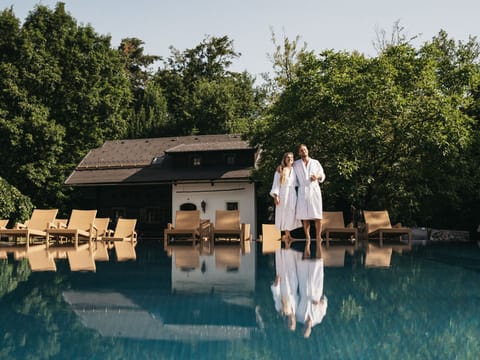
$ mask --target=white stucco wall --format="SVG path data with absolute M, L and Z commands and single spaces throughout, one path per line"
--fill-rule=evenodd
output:
M 172 186 L 172 221 L 175 222 L 175 212 L 180 209 L 180 205 L 184 203 L 191 203 L 195 204 L 200 212 L 202 219 L 208 219 L 215 223 L 215 210 L 226 210 L 226 206 L 227 202 L 237 202 L 242 223 L 250 224 L 250 232 L 252 233 L 253 239 L 257 239 L 256 228 L 256 213 L 255 190 L 255 184 L 248 182 L 230 182 L 228 183 L 214 183 L 213 187 L 210 183 L 183 184 L 181 183 Z M 201 211 L 201 201 L 206 201 L 206 207 L 205 212 Z
M 176 251 L 173 247 L 172 254 L 172 290 L 191 292 L 209 292 L 213 289 L 219 293 L 253 293 L 255 290 L 255 276 L 256 272 L 255 257 L 255 248 L 250 252 L 245 254 L 241 254 L 240 247 L 233 244 L 225 245 L 234 251 L 238 248 L 239 264 L 238 271 L 230 271 L 220 268 L 216 265 L 216 254 L 215 249 L 213 255 L 199 255 L 199 262 L 200 266 L 187 272 L 175 266 Z M 192 247 L 186 247 L 193 252 L 198 250 Z

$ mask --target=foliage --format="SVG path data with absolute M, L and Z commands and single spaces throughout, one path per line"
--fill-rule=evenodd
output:
M 0 218 L 10 220 L 10 226 L 16 222 L 22 222 L 29 218 L 29 214 L 30 216 L 33 206 L 30 200 L 27 196 L 21 194 L 18 189 L 7 183 L 4 179 L 0 177 Z
M 0 161 L 3 177 L 30 196 L 37 206 L 55 206 L 64 200 L 68 190 L 62 186 L 65 178 L 90 149 L 101 145 L 106 139 L 123 137 L 127 127 L 126 117 L 130 96 L 130 86 L 119 53 L 110 48 L 110 38 L 96 34 L 91 26 L 81 26 L 65 11 L 63 3 L 58 3 L 53 11 L 44 6 L 38 6 L 29 15 L 21 27 L 12 10 L 4 10 L 0 15 L 0 78 L 2 90 L 0 97 L 0 147 L 2 154 Z
M 228 68 L 234 59 L 240 56 L 233 48 L 233 42 L 226 36 L 221 37 L 207 37 L 193 49 L 187 49 L 182 52 L 172 47 L 172 56 L 164 62 L 164 67 L 156 73 L 155 80 L 163 90 L 168 103 L 169 121 L 163 132 L 166 135 L 214 134 L 221 133 L 242 133 L 254 122 L 263 105 L 263 93 L 254 88 L 254 79 L 246 72 L 241 73 L 231 72 Z
M 479 164 L 466 155 L 474 137 L 474 119 L 465 112 L 471 101 L 472 86 L 478 83 L 478 45 L 473 39 L 465 44 L 453 42 L 443 32 L 417 50 L 406 42 L 388 46 L 375 58 L 369 58 L 357 53 L 325 51 L 318 55 L 305 51 L 300 54 L 291 80 L 283 79 L 286 86 L 265 117 L 250 134 L 251 143 L 262 147 L 262 162 L 257 176 L 265 182 L 263 191 L 267 191 L 274 170 L 284 152 L 295 150 L 300 143 L 306 143 L 310 149 L 311 156 L 320 160 L 326 170 L 327 180 L 323 185 L 325 208 L 347 209 L 351 204 L 359 209 L 388 209 L 393 217 L 410 225 L 417 224 L 428 226 L 436 224 L 468 226 L 460 216 L 450 217 L 463 208 L 465 192 L 477 192 L 478 177 L 470 176 Z
M 18 284 L 25 281 L 29 278 L 31 272 L 28 261 L 25 257 L 23 260 L 12 263 L 8 263 L 8 260 L 0 260 L 0 299 L 17 288 Z

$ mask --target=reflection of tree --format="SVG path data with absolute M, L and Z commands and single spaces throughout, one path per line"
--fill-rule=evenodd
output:
M 335 341 L 349 345 L 343 350 L 363 358 L 474 358 L 480 351 L 480 303 L 478 289 L 478 273 L 459 266 L 447 266 L 417 257 L 414 250 L 411 254 L 398 255 L 394 253 L 392 257 L 392 266 L 387 269 L 365 269 L 353 272 L 345 271 L 327 270 L 325 277 L 326 294 L 335 291 L 329 298 L 329 316 L 325 319 L 335 329 L 344 329 L 337 334 L 340 338 Z M 328 345 L 324 350 L 331 356 L 340 350 Z
M 30 270 L 27 259 L 23 259 L 22 261 L 17 261 L 9 264 L 7 260 L 0 260 L 0 299 L 6 294 L 14 290 L 20 282 L 27 280 L 30 274 Z
M 360 320 L 363 316 L 363 307 L 357 303 L 355 299 L 350 295 L 347 298 L 342 300 L 342 303 L 340 313 L 343 319 L 347 320 L 348 321 L 356 318 L 356 319 Z
M 79 359 L 83 358 L 88 359 L 96 358 L 109 359 L 116 359 L 121 358 L 121 349 L 115 346 L 111 340 L 102 338 L 97 334 L 83 326 L 62 298 L 62 291 L 67 285 L 61 275 L 54 273 L 37 274 L 27 277 L 30 273 L 27 260 L 9 264 L 2 264 L 2 279 L 1 288 L 3 296 L 0 314 L 0 332 L 2 336 L 0 342 L 0 359 L 47 359 L 54 358 L 63 359 L 72 358 Z

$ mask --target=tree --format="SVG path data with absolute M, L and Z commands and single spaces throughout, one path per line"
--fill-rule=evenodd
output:
M 0 17 L 1 45 L 0 80 L 4 90 L 0 96 L 0 147 L 2 154 L 0 165 L 4 170 L 3 177 L 29 195 L 37 206 L 57 206 L 63 202 L 69 191 L 63 187 L 63 181 L 89 150 L 102 144 L 105 140 L 123 137 L 127 130 L 127 118 L 131 97 L 130 84 L 119 52 L 110 47 L 110 38 L 96 34 L 91 26 L 80 26 L 65 10 L 63 3 L 58 3 L 54 10 L 39 5 L 29 14 L 21 29 L 11 10 L 5 10 Z
M 167 102 L 162 89 L 159 85 L 152 80 L 153 76 L 151 66 L 157 61 L 161 60 L 160 56 L 144 54 L 144 42 L 137 38 L 126 38 L 122 40 L 118 49 L 120 54 L 124 61 L 126 71 L 129 76 L 131 87 L 132 97 L 132 101 L 128 118 L 128 129 L 125 135 L 129 138 L 136 138 L 162 136 L 168 126 L 168 115 Z
M 263 93 L 254 88 L 254 79 L 246 72 L 241 73 L 231 72 L 228 68 L 234 59 L 241 55 L 233 50 L 233 42 L 226 36 L 221 37 L 207 37 L 193 49 L 188 49 L 182 52 L 171 47 L 172 55 L 164 63 L 164 67 L 157 72 L 155 80 L 164 91 L 168 105 L 169 117 L 167 135 L 209 134 L 214 133 L 236 133 L 245 131 L 261 110 L 263 103 Z
M 33 205 L 30 200 L 27 196 L 21 194 L 18 189 L 7 183 L 4 179 L 0 177 L 0 218 L 5 219 L 9 219 L 10 225 L 12 225 L 17 222 L 23 222 L 28 219 L 30 215 L 33 208 Z
M 433 56 L 445 43 L 441 35 L 417 50 L 407 43 L 388 46 L 374 59 L 355 53 L 324 51 L 318 56 L 305 51 L 294 66 L 295 74 L 271 108 L 267 116 L 249 136 L 253 144 L 262 146 L 262 163 L 258 173 L 266 185 L 265 192 L 270 184 L 272 172 L 284 151 L 296 149 L 301 142 L 309 146 L 312 157 L 318 158 L 326 168 L 327 180 L 324 184 L 325 208 L 349 209 L 350 204 L 360 209 L 388 208 L 394 219 L 400 219 L 408 224 L 435 225 L 447 225 L 445 216 L 461 209 L 463 189 L 471 189 L 475 183 L 466 174 L 472 167 L 466 165 L 471 159 L 464 156 L 472 141 L 472 118 L 463 110 L 470 102 L 471 85 L 478 76 L 476 48 L 472 43 L 468 47 L 450 44 L 449 51 L 441 51 L 442 56 Z M 449 218 L 458 226 L 461 216 Z M 456 58 L 465 60 L 463 64 L 451 60 Z

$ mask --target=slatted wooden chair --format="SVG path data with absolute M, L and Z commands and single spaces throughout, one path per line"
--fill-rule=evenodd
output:
M 137 219 L 132 219 L 118 218 L 116 226 L 112 236 L 104 237 L 111 243 L 113 243 L 117 260 L 117 261 L 136 260 L 136 254 L 135 247 L 137 243 L 137 233 L 135 229 L 137 221 Z
M 96 235 L 96 232 L 94 226 L 97 210 L 82 210 L 74 209 L 72 211 L 66 228 L 55 228 L 47 230 L 47 247 L 51 246 L 68 244 L 68 240 L 72 242 L 75 249 L 78 249 L 80 241 L 86 242 L 89 246 L 91 246 Z
M 28 252 L 30 246 L 35 242 L 45 243 L 47 238 L 47 230 L 55 226 L 54 221 L 58 211 L 58 209 L 34 209 L 30 219 L 24 223 L 16 223 L 12 229 L 0 228 L 0 238 L 6 238 L 13 241 L 14 245 L 22 244 Z M 25 239 L 25 243 L 20 243 L 20 239 Z
M 175 237 L 175 242 L 179 238 L 187 236 L 188 240 L 192 241 L 193 247 L 196 243 L 196 240 L 200 238 L 200 227 L 201 223 L 200 216 L 200 212 L 197 210 L 190 211 L 182 210 L 177 210 L 175 218 L 175 225 L 169 223 L 164 231 L 164 249 L 167 248 L 171 237 Z
M 403 235 L 407 235 L 407 243 L 410 248 L 411 245 L 412 237 L 410 228 L 403 227 L 399 224 L 392 226 L 390 220 L 389 215 L 387 210 L 377 211 L 372 211 L 364 210 L 363 212 L 366 228 L 366 232 L 367 244 L 370 239 L 378 238 L 379 242 L 379 246 L 382 248 L 385 236 L 391 236 L 393 235 L 398 236 L 398 239 L 401 240 Z
M 281 248 L 281 244 L 282 238 L 280 230 L 276 229 L 274 224 L 262 224 L 262 254 L 271 253 L 275 253 L 275 251 Z
M 238 239 L 241 243 L 242 239 L 242 227 L 240 221 L 240 212 L 237 210 L 216 210 L 215 223 L 214 222 L 212 233 L 213 241 L 220 238 L 229 240 L 234 239 Z
M 330 241 L 334 235 L 335 238 L 340 238 L 347 236 L 348 240 L 353 244 L 358 244 L 358 229 L 352 225 L 345 225 L 344 219 L 342 211 L 323 211 L 322 228 L 322 233 L 325 234 L 326 246 L 329 247 L 330 245 Z

